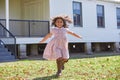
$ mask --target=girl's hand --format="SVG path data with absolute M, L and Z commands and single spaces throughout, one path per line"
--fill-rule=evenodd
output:
M 77 34 L 70 31 L 67 31 L 67 33 L 76 37 L 82 39 L 82 36 L 78 35 Z
M 43 43 L 49 38 L 52 36 L 52 33 L 48 33 L 39 43 Z
M 83 39 L 81 35 L 80 38 L 81 39 Z

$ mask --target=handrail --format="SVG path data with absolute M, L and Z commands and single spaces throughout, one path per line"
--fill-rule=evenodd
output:
M 0 36 L 0 40 L 8 49 L 9 50 L 10 50 L 15 57 L 16 59 L 17 57 L 16 44 L 16 39 L 14 35 L 7 29 L 6 30 L 6 26 L 5 28 L 0 22 L 0 29 L 1 31 Z M 13 38 L 13 44 L 11 41 Z M 3 29 L 4 32 L 2 32 Z M 12 46 L 13 47 L 10 46 L 11 44 Z M 10 43 L 9 41 L 10 39 Z M 3 34 L 2 35 L 2 33 L 3 33 Z
M 11 36 L 15 38 L 15 36 L 7 29 L 0 23 L 1 27 L 5 29 Z
M 42 37 L 46 35 L 48 32 L 49 34 L 49 29 L 50 31 L 49 26 L 49 21 L 43 20 L 25 20 L 13 19 L 9 19 L 9 31 L 16 37 Z M 6 24 L 6 19 L 0 19 L 0 23 L 1 23 L 5 26 L 6 26 L 5 22 Z
M 6 45 L 5 44 L 0 38 L 0 45 L 2 42 L 2 45 Z

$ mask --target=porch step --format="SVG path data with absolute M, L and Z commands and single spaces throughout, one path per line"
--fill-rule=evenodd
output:
M 12 56 L 0 56 L 0 61 L 3 60 L 15 60 L 15 57 L 11 55 Z
M 0 62 L 4 62 L 8 61 L 6 62 L 11 61 L 16 61 L 15 56 L 10 54 L 12 53 L 8 51 L 8 50 L 4 45 L 0 44 Z
M 0 44 L 0 48 L 4 48 L 4 45 Z
M 1 47 L 0 50 L 0 52 L 8 52 L 8 49 L 7 48 Z
M 2 57 L 3 56 L 11 56 L 11 52 L 0 52 L 0 56 Z

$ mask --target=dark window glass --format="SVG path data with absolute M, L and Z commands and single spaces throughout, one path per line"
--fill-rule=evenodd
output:
M 104 14 L 104 6 L 100 5 L 97 5 L 97 26 L 103 28 L 105 27 L 105 23 Z
M 117 28 L 120 28 L 120 8 L 117 8 L 117 13 L 116 11 L 117 15 L 116 13 L 117 17 Z
M 74 21 L 73 19 L 74 23 L 74 26 L 81 26 L 82 28 L 82 10 L 81 3 L 79 2 L 73 2 L 73 17 Z

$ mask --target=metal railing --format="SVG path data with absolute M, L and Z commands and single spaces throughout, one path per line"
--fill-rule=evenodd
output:
M 6 49 L 7 47 L 9 51 L 12 52 L 13 55 L 17 58 L 16 45 L 16 39 L 14 35 L 8 30 L 7 31 L 6 27 L 4 27 L 0 22 L 0 38 L 1 44 L 2 42 L 4 46 L 5 44 Z
M 10 19 L 9 22 L 9 30 L 14 36 L 19 37 L 42 37 L 46 35 L 49 31 L 49 21 L 34 20 L 20 20 Z M 4 19 L 0 19 L 0 21 L 5 27 L 6 20 Z

